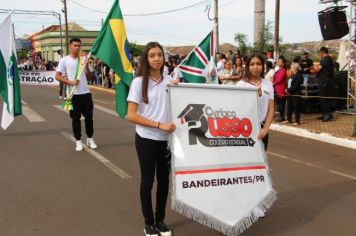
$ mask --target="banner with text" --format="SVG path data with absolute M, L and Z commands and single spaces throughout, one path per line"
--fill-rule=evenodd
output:
M 271 207 L 276 198 L 276 193 L 272 186 L 262 141 L 256 138 L 261 127 L 258 121 L 258 96 L 256 90 L 231 86 L 196 84 L 181 84 L 177 86 L 172 86 L 169 91 L 170 99 L 171 119 L 177 126 L 176 130 L 171 136 L 173 185 L 172 208 L 178 212 L 207 226 L 215 229 L 227 235 L 239 235 L 262 216 L 267 209 Z
M 28 85 L 59 85 L 59 83 L 55 78 L 55 71 L 19 71 L 20 81 L 21 84 Z

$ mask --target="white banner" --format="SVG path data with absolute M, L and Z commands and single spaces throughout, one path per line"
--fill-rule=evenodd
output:
M 261 126 L 258 121 L 258 96 L 256 90 L 252 89 L 240 88 L 233 86 L 190 84 L 182 84 L 170 88 L 170 103 L 172 120 L 177 126 L 176 130 L 171 136 L 173 185 L 172 206 L 174 210 L 205 225 L 215 229 L 227 235 L 237 235 L 241 233 L 256 221 L 272 205 L 276 198 L 276 193 L 272 186 L 262 141 L 258 140 L 257 136 Z
M 21 84 L 30 85 L 59 85 L 59 83 L 55 78 L 55 71 L 19 71 L 20 81 Z

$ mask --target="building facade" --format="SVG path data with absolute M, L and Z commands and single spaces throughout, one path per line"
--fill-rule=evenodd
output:
M 66 26 L 62 25 L 62 41 L 61 43 L 60 29 L 60 25 L 53 25 L 46 28 L 41 31 L 28 36 L 28 38 L 31 42 L 32 48 L 37 54 L 41 54 L 42 58 L 48 61 L 57 61 L 60 59 L 60 55 L 58 52 L 61 48 L 61 44 L 64 52 L 63 55 L 67 55 L 65 43 L 65 27 Z M 88 31 L 79 25 L 74 22 L 70 22 L 72 23 L 68 23 L 68 41 L 72 38 L 77 37 L 81 39 L 82 43 L 82 51 L 89 52 L 99 32 L 100 31 Z

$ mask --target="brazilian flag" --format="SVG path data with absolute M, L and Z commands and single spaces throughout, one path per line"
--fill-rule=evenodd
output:
M 123 118 L 127 115 L 127 98 L 129 90 L 133 77 L 133 70 L 131 62 L 131 56 L 129 50 L 127 37 L 124 22 L 118 0 L 115 1 L 109 13 L 101 30 L 96 39 L 91 52 L 111 68 L 114 70 L 115 74 L 116 106 L 116 110 L 120 117 Z

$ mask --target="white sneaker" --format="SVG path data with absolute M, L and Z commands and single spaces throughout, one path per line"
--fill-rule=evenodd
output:
M 82 151 L 84 149 L 83 144 L 81 140 L 77 141 L 76 142 L 76 151 Z
M 63 99 L 63 97 L 61 96 L 59 96 L 59 99 Z
M 91 148 L 92 149 L 96 149 L 97 147 L 97 146 L 94 141 L 93 138 L 88 138 L 87 141 L 87 146 Z

